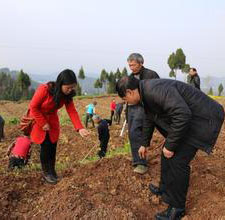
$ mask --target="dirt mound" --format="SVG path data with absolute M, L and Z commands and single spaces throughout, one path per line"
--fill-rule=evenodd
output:
M 0 174 L 0 219 L 43 219 L 47 218 L 52 219 L 153 219 L 156 212 L 163 210 L 166 206 L 156 197 L 149 193 L 148 187 L 150 182 L 158 184 L 160 172 L 160 156 L 161 152 L 160 145 L 163 139 L 158 133 L 155 133 L 151 148 L 148 153 L 149 163 L 149 170 L 147 174 L 142 176 L 133 173 L 130 155 L 118 156 L 111 158 L 105 158 L 99 161 L 81 165 L 83 164 L 78 163 L 93 146 L 98 144 L 97 136 L 94 128 L 90 129 L 91 134 L 89 139 L 82 139 L 73 129 L 70 123 L 66 123 L 62 126 L 60 139 L 57 151 L 57 169 L 61 179 L 57 185 L 47 185 L 42 181 L 39 163 L 39 145 L 34 146 L 31 163 L 27 168 L 21 171 L 7 172 L 7 166 L 8 160 L 5 156 L 6 151 L 9 144 L 19 133 L 16 125 L 6 125 L 6 141 L 0 144 L 0 157 L 1 161 Z M 225 157 L 225 128 L 224 125 L 213 154 L 209 156 L 204 153 L 199 151 L 196 157 L 191 164 L 192 170 L 189 193 L 187 203 L 187 216 L 183 219 L 196 220 L 219 220 L 225 219 L 225 165 L 224 161 Z M 123 146 L 127 139 L 118 138 L 121 126 L 113 125 L 111 129 L 111 134 L 110 149 Z M 27 103 L 20 103 L 18 110 L 12 108 L 12 102 L 1 103 L 0 110 L 10 108 L 19 117 L 27 106 Z M 81 113 L 90 100 L 79 100 L 77 103 Z M 105 106 L 109 105 L 110 99 L 106 98 L 102 98 L 97 100 L 100 105 Z M 99 113 L 105 117 L 109 116 L 110 111 L 106 108 Z M 90 156 L 95 156 L 97 149 L 96 148 Z M 4 114 L 10 116 L 7 110 Z

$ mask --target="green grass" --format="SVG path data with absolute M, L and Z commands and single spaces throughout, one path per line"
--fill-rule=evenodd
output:
M 112 150 L 109 150 L 106 155 L 106 158 L 111 158 L 121 155 L 127 155 L 131 153 L 130 145 L 131 144 L 127 143 L 122 147 L 119 147 Z M 96 154 L 95 156 L 89 157 L 83 161 L 79 161 L 79 163 L 85 164 L 94 162 L 100 159 L 99 158 Z
M 96 94 L 92 95 L 85 95 L 87 96 L 83 95 L 81 96 L 77 96 L 73 99 L 77 100 L 76 99 L 78 100 L 87 99 L 99 98 L 108 97 L 115 97 L 118 95 L 114 94 Z

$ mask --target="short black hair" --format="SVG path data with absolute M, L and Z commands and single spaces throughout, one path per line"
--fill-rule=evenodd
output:
M 120 79 L 117 83 L 116 86 L 116 90 L 119 96 L 122 98 L 126 96 L 126 90 L 128 89 L 132 90 L 139 89 L 139 80 L 132 75 L 130 76 L 125 76 Z
M 195 72 L 197 72 L 197 69 L 193 67 L 189 68 L 191 69 Z

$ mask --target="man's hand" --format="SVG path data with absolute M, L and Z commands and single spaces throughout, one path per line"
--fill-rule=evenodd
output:
M 163 151 L 163 153 L 166 158 L 168 158 L 168 159 L 173 157 L 174 156 L 174 152 L 172 151 L 167 150 L 164 146 Z
M 50 125 L 47 123 L 41 128 L 45 131 L 49 131 L 50 129 Z
M 79 133 L 82 137 L 88 136 L 89 134 L 89 132 L 85 129 L 81 129 L 80 128 Z
M 146 157 L 147 151 L 145 147 L 143 146 L 140 147 L 138 152 L 141 159 L 145 159 Z

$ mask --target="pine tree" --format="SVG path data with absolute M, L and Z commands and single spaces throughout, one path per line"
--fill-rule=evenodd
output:
M 213 90 L 211 86 L 210 89 L 208 93 L 208 95 L 214 96 L 213 95 Z
M 85 75 L 84 70 L 82 65 L 81 68 L 80 67 L 78 78 L 82 80 L 86 79 L 85 78 Z
M 224 88 L 223 87 L 222 83 L 221 82 L 218 88 L 218 96 L 221 96 L 221 92 L 222 93 Z

